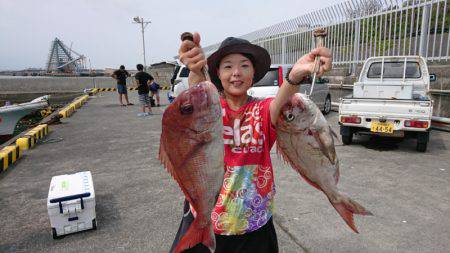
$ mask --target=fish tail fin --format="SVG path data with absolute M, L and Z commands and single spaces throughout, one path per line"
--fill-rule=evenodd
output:
M 345 196 L 342 196 L 343 200 L 337 203 L 335 203 L 331 202 L 331 203 L 336 210 L 346 223 L 354 232 L 359 233 L 354 223 L 353 214 L 366 215 L 373 215 L 370 211 L 366 210 L 363 206 L 349 198 Z
M 200 219 L 196 218 L 189 228 L 185 235 L 182 238 L 176 247 L 174 251 L 176 253 L 180 253 L 187 249 L 191 248 L 200 243 L 207 247 L 211 253 L 215 251 L 216 244 L 215 237 L 211 224 L 203 227 L 203 228 L 199 226 L 199 220 Z

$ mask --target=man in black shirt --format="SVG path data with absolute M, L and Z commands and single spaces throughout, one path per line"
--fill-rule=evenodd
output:
M 122 106 L 130 105 L 134 105 L 133 104 L 129 102 L 127 93 L 126 80 L 127 77 L 130 77 L 130 75 L 125 69 L 124 65 L 121 65 L 119 69 L 119 70 L 114 71 L 113 75 L 112 73 L 112 79 L 113 77 L 116 81 L 117 79 L 117 88 L 119 95 L 119 101 Z M 122 96 L 124 97 L 127 104 L 124 104 L 122 100 Z
M 143 71 L 143 65 L 138 63 L 136 67 L 138 71 L 139 72 L 135 74 L 136 83 L 138 90 L 139 100 L 142 106 L 142 110 L 143 112 L 138 114 L 138 116 L 147 116 L 152 114 L 152 112 L 149 94 L 149 85 L 154 79 L 151 75 Z M 148 108 L 148 112 L 147 114 L 145 108 Z

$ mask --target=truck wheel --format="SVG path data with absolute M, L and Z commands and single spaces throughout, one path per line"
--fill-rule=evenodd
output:
M 421 152 L 425 152 L 427 148 L 427 143 L 419 143 L 418 141 L 416 148 L 417 151 Z
M 331 99 L 329 94 L 326 98 L 324 105 L 323 112 L 324 115 L 328 114 L 331 110 L 332 105 L 331 104 Z
M 92 222 L 92 229 L 95 230 L 97 229 L 97 224 L 96 219 L 93 219 Z
M 343 144 L 346 145 L 350 145 L 352 143 L 353 133 L 348 133 L 350 134 L 342 135 L 341 134 Z
M 348 145 L 351 144 L 353 137 L 353 131 L 351 127 L 347 126 L 340 125 L 340 132 L 342 141 L 344 145 Z
M 429 139 L 429 132 L 424 132 L 422 133 L 418 133 L 417 136 L 417 143 L 416 150 L 420 152 L 425 152 L 427 148 L 427 144 Z
M 53 239 L 59 239 L 59 237 L 58 236 L 55 228 L 52 228 L 52 231 Z

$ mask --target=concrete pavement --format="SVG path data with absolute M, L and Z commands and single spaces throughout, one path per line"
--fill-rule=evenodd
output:
M 177 185 L 157 159 L 163 107 L 154 108 L 156 115 L 142 118 L 136 117 L 140 110 L 140 105 L 122 107 L 118 105 L 116 92 L 109 92 L 92 99 L 61 125 L 51 126 L 52 132 L 35 148 L 27 152 L 19 162 L 5 173 L 0 174 L 0 225 L 1 229 L 0 252 L 167 252 L 178 227 L 181 216 L 183 196 Z M 447 252 L 450 247 L 450 150 L 450 134 L 442 132 L 432 132 L 428 153 L 416 153 L 414 140 L 399 142 L 358 136 L 355 145 L 336 147 L 341 163 L 340 189 L 374 213 L 374 217 L 355 217 L 360 234 L 353 234 L 329 203 L 324 194 L 311 187 L 301 179 L 272 151 L 277 187 L 275 221 L 281 252 Z M 71 235 L 53 241 L 46 206 L 46 200 L 51 176 L 76 172 L 89 169 L 93 176 L 96 196 L 98 229 Z M 328 116 L 330 124 L 338 131 L 336 113 Z M 130 92 L 131 100 L 137 104 L 137 93 Z

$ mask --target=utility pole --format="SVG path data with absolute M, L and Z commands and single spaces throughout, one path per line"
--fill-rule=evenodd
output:
M 141 26 L 142 37 L 143 49 L 144 67 L 145 70 L 146 68 L 146 61 L 145 44 L 145 38 L 144 33 L 145 29 L 150 22 L 151 24 L 151 21 L 144 21 L 144 19 L 138 16 L 137 16 L 133 18 L 134 23 L 142 25 Z

